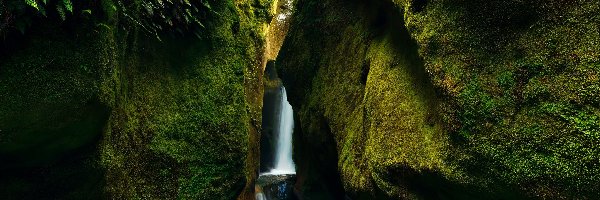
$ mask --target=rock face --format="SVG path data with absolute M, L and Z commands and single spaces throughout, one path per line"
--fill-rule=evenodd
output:
M 463 1 L 459 3 L 413 0 L 386 1 L 298 0 L 290 31 L 278 58 L 278 69 L 297 117 L 296 145 L 299 187 L 304 196 L 319 183 L 312 177 L 325 177 L 330 172 L 315 172 L 314 168 L 334 168 L 340 176 L 345 190 L 354 198 L 438 199 L 525 198 L 597 198 L 600 178 L 600 111 L 600 38 L 599 31 L 600 17 L 596 12 L 600 4 L 596 1 Z M 313 160 L 338 160 L 331 165 L 312 166 L 303 155 L 312 148 L 322 150 Z
M 203 24 L 202 35 L 185 34 L 172 37 L 167 33 L 159 33 L 161 40 L 117 11 L 116 7 L 133 5 L 116 3 L 121 1 L 102 0 L 94 3 L 89 14 L 84 15 L 79 3 L 74 4 L 75 14 L 64 22 L 50 20 L 54 13 L 48 9 L 49 18 L 31 17 L 33 23 L 22 36 L 17 34 L 2 35 L 0 62 L 0 155 L 2 175 L 0 195 L 19 199 L 70 198 L 78 199 L 90 197 L 118 199 L 253 199 L 253 189 L 258 170 L 258 134 L 263 92 L 261 57 L 264 46 L 264 25 L 270 20 L 273 0 L 252 0 L 210 1 L 210 11 L 199 17 Z M 5 17 L 4 3 L 2 4 L 1 19 Z M 27 6 L 26 14 L 35 10 Z M 5 180 L 4 172 L 12 175 Z M 131 11 L 140 7 L 126 7 Z
M 298 199 L 295 193 L 294 187 L 293 187 L 296 180 L 296 176 L 292 174 L 288 175 L 263 175 L 259 176 L 256 182 L 257 188 L 257 196 L 261 196 L 267 200 L 294 200 Z
M 275 61 L 269 61 L 265 68 L 264 87 L 262 116 L 262 120 L 260 144 L 260 173 L 264 173 L 268 172 L 275 167 L 275 162 L 277 139 L 278 139 L 277 132 L 279 112 L 281 109 L 281 96 L 282 94 L 280 89 L 282 86 L 281 80 L 279 79 L 275 70 Z

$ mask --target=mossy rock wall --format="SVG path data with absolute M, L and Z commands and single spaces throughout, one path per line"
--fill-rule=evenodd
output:
M 260 63 L 264 45 L 265 25 L 269 20 L 273 2 L 268 0 L 252 1 L 211 1 L 211 14 L 203 17 L 205 29 L 199 39 L 195 35 L 173 37 L 168 34 L 160 35 L 162 41 L 117 13 L 111 13 L 112 1 L 103 1 L 104 12 L 85 21 L 35 22 L 17 42 L 4 42 L 2 52 L 11 52 L 0 57 L 0 100 L 0 129 L 2 158 L 15 163 L 13 167 L 2 167 L 7 171 L 19 169 L 26 175 L 2 182 L 4 196 L 19 198 L 79 198 L 93 196 L 97 198 L 134 199 L 253 199 L 253 184 L 258 171 L 258 151 L 262 101 L 262 67 Z M 65 171 L 69 163 L 59 159 L 84 150 L 89 153 L 74 161 L 72 168 L 80 174 L 71 174 Z M 97 173 L 91 180 L 67 181 L 86 173 Z M 36 171 L 46 178 L 26 179 Z M 82 187 L 92 181 L 95 185 Z M 40 193 L 30 192 L 42 188 Z M 56 187 L 65 193 L 55 192 Z M 47 190 L 56 194 L 43 193 Z
M 76 199 L 82 195 L 103 198 L 104 172 L 98 164 L 98 144 L 109 116 L 109 108 L 98 99 L 98 90 L 102 78 L 100 64 L 102 59 L 95 53 L 102 49 L 100 42 L 94 39 L 100 34 L 85 31 L 90 26 L 82 25 L 82 29 L 72 32 L 66 29 L 55 29 L 58 25 L 53 22 L 33 27 L 28 34 L 2 43 L 0 62 L 0 159 L 2 165 L 0 169 L 0 194 L 8 199 L 40 199 L 47 198 Z M 74 40 L 71 35 L 80 35 Z
M 442 1 L 325 1 L 299 0 L 291 28 L 278 59 L 278 69 L 298 118 L 297 145 L 318 146 L 332 136 L 338 157 L 337 168 L 346 191 L 356 198 L 374 198 L 477 199 L 491 197 L 501 199 L 530 198 L 597 198 L 600 157 L 597 146 L 600 132 L 600 83 L 599 14 L 594 12 L 600 5 L 597 1 L 556 2 L 538 1 L 464 1 L 457 3 Z M 296 162 L 301 167 L 303 161 L 297 158 Z

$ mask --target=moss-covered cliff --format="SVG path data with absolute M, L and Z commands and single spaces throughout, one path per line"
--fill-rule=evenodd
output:
M 600 15 L 594 12 L 600 5 L 597 1 L 464 1 L 460 2 L 438 1 L 349 1 L 329 0 L 325 1 L 299 0 L 291 29 L 278 59 L 278 68 L 298 117 L 300 145 L 317 147 L 326 143 L 328 137 L 334 137 L 335 155 L 339 156 L 337 167 L 346 191 L 355 197 L 438 198 L 464 199 L 469 198 L 597 198 L 599 175 L 600 153 L 598 149 L 600 130 L 600 60 L 599 33 Z M 301 167 L 303 159 L 296 159 Z
M 52 10 L 48 9 L 50 17 L 34 16 L 24 34 L 6 33 L 2 22 L 2 53 L 0 60 L 0 147 L 3 173 L 13 173 L 10 177 L 1 181 L 3 196 L 18 198 L 79 198 L 86 197 L 126 199 L 246 199 L 253 198 L 253 182 L 258 171 L 258 134 L 262 101 L 262 53 L 264 46 L 265 26 L 272 14 L 273 0 L 208 1 L 203 4 L 211 9 L 196 16 L 201 22 L 201 31 L 190 31 L 175 25 L 171 28 L 160 28 L 149 32 L 148 21 L 142 21 L 145 3 L 103 0 L 91 2 L 90 10 L 74 7 L 73 17 L 61 22 L 52 18 Z M 25 12 L 34 12 L 29 6 Z

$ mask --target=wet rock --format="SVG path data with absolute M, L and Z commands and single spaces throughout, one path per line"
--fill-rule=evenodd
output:
M 257 180 L 256 185 L 257 197 L 263 198 L 269 200 L 295 200 L 299 199 L 296 193 L 295 193 L 293 185 L 295 184 L 296 180 L 296 175 L 292 174 L 286 175 L 261 175 Z

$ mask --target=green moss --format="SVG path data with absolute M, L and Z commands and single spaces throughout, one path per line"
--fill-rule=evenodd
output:
M 0 135 L 0 160 L 4 177 L 0 183 L 3 188 L 0 193 L 8 198 L 69 198 L 86 193 L 103 198 L 102 181 L 104 171 L 98 167 L 97 144 L 108 117 L 108 109 L 97 99 L 100 76 L 99 57 L 95 52 L 101 49 L 101 45 L 91 38 L 99 37 L 99 34 L 82 30 L 73 31 L 79 37 L 70 37 L 66 30 L 55 29 L 56 23 L 46 23 L 30 30 L 31 34 L 9 41 L 2 41 L 3 47 L 8 46 L 12 49 L 1 49 L 0 64 Z M 87 28 L 91 25 L 87 23 L 80 26 Z M 34 194 L 30 191 L 44 191 Z
M 251 149 L 254 136 L 252 121 L 260 118 L 260 112 L 252 112 L 260 109 L 256 102 L 249 102 L 247 96 L 261 95 L 258 91 L 249 90 L 261 82 L 247 82 L 256 76 L 263 77 L 255 66 L 256 50 L 263 45 L 258 26 L 265 22 L 261 17 L 241 12 L 237 7 L 250 6 L 246 1 L 211 4 L 212 8 L 217 14 L 211 16 L 205 25 L 209 34 L 206 39 L 200 40 L 189 38 L 163 39 L 164 43 L 143 42 L 145 37 L 132 35 L 140 38 L 130 47 L 137 55 L 120 61 L 120 66 L 129 66 L 113 72 L 106 77 L 117 77 L 110 93 L 119 95 L 103 145 L 103 160 L 110 177 L 108 185 L 109 192 L 118 198 L 139 198 L 226 199 L 236 198 L 242 191 L 247 182 L 252 182 L 257 170 L 257 159 L 252 161 L 255 152 Z M 262 7 L 250 8 L 259 10 L 267 7 L 261 3 Z
M 379 189 L 392 196 L 404 196 L 408 189 L 404 186 L 398 185 L 398 181 L 416 174 L 420 171 L 451 171 L 452 167 L 443 162 L 448 144 L 442 129 L 436 118 L 436 98 L 432 87 L 429 83 L 421 62 L 416 52 L 416 46 L 404 28 L 395 24 L 402 23 L 401 13 L 389 9 L 381 9 L 389 4 L 375 5 L 349 5 L 339 2 L 331 2 L 326 6 L 312 1 L 299 1 L 298 6 L 301 11 L 295 18 L 302 21 L 293 25 L 278 60 L 282 67 L 281 71 L 284 83 L 289 90 L 291 100 L 300 115 L 303 145 L 313 145 L 321 143 L 323 136 L 331 134 L 335 138 L 339 157 L 338 168 L 346 190 L 353 195 L 368 198 L 365 194 L 377 195 Z M 329 29 L 316 38 L 311 30 L 321 30 L 325 28 Z M 316 13 L 328 13 L 323 19 L 311 17 Z M 415 169 L 401 174 L 388 175 L 406 169 Z M 325 122 L 330 130 L 319 128 Z M 347 16 L 347 12 L 355 12 L 355 15 Z M 311 183 L 305 183 L 304 187 L 311 187 Z M 310 46 L 310 51 L 306 51 L 306 46 Z
M 17 51 L 1 58 L 0 89 L 5 94 L 0 97 L 5 104 L 0 107 L 0 137 L 3 141 L 16 141 L 8 145 L 3 144 L 0 149 L 7 151 L 18 147 L 29 151 L 34 147 L 21 145 L 69 137 L 72 141 L 65 140 L 60 147 L 48 145 L 63 152 L 88 145 L 96 148 L 97 143 L 91 143 L 87 132 L 94 133 L 92 140 L 96 142 L 103 131 L 99 149 L 93 148 L 93 163 L 88 165 L 101 172 L 96 188 L 100 199 L 105 193 L 108 198 L 143 199 L 170 198 L 193 199 L 228 199 L 253 197 L 253 184 L 258 168 L 258 139 L 262 94 L 262 70 L 257 62 L 263 45 L 263 26 L 270 14 L 271 0 L 259 1 L 241 1 L 211 2 L 211 14 L 205 16 L 205 30 L 202 40 L 190 35 L 172 37 L 165 31 L 162 42 L 144 32 L 140 26 L 132 26 L 112 1 L 101 1 L 104 12 L 85 22 L 66 22 L 62 25 L 75 32 L 65 31 L 56 23 L 35 27 L 28 31 Z M 110 109 L 96 112 L 94 106 Z M 76 128 L 81 128 L 81 135 L 73 134 Z M 84 129 L 83 125 L 90 125 L 90 130 Z M 30 138 L 25 142 L 18 138 Z
M 405 7 L 407 24 L 414 38 L 421 44 L 420 51 L 436 87 L 442 88 L 459 106 L 458 110 L 447 113 L 448 118 L 457 118 L 461 125 L 459 134 L 465 136 L 467 145 L 460 145 L 464 149 L 473 149 L 472 153 L 480 157 L 460 165 L 477 167 L 487 166 L 491 169 L 482 176 L 499 178 L 502 182 L 518 185 L 529 195 L 556 198 L 562 195 L 589 195 L 593 193 L 577 193 L 583 191 L 599 190 L 588 183 L 596 178 L 586 173 L 593 170 L 589 162 L 576 159 L 582 155 L 596 157 L 596 152 L 586 150 L 564 151 L 576 145 L 582 149 L 594 148 L 588 138 L 584 139 L 575 132 L 596 132 L 593 122 L 598 98 L 588 92 L 596 89 L 596 78 L 599 49 L 592 43 L 582 44 L 579 39 L 598 41 L 597 35 L 590 32 L 597 29 L 598 16 L 593 14 L 590 9 L 598 8 L 598 3 L 578 1 L 575 6 L 566 6 L 562 3 L 498 1 L 485 6 L 474 3 L 447 5 L 443 3 L 429 3 L 423 12 L 413 12 Z M 552 108 L 550 117 L 539 110 L 540 106 L 544 108 Z M 504 7 L 501 14 L 491 10 L 496 6 Z M 462 59 L 448 63 L 448 57 L 461 57 Z M 515 20 L 519 18 L 527 18 L 527 20 Z
M 282 76 L 292 103 L 300 115 L 304 140 L 317 143 L 322 134 L 333 134 L 340 158 L 338 167 L 345 187 L 350 193 L 377 193 L 378 187 L 389 195 L 400 198 L 427 197 L 419 192 L 424 187 L 450 196 L 454 195 L 417 180 L 440 176 L 438 184 L 457 184 L 483 192 L 477 195 L 513 198 L 531 197 L 550 198 L 595 198 L 599 188 L 593 183 L 598 181 L 598 154 L 595 150 L 598 130 L 599 70 L 598 26 L 600 18 L 593 10 L 599 8 L 600 3 L 591 1 L 561 2 L 531 1 L 494 1 L 478 2 L 410 1 L 340 2 L 335 0 L 320 2 L 307 0 L 298 2 L 299 11 L 278 61 L 283 64 Z M 325 122 L 331 128 L 330 132 L 309 128 Z M 414 46 L 402 33 L 403 26 L 418 45 Z

